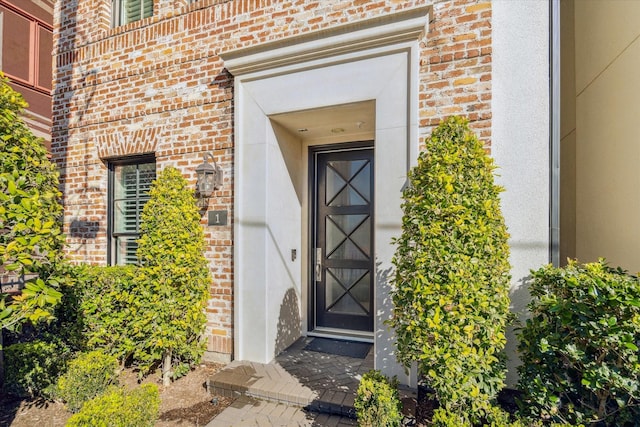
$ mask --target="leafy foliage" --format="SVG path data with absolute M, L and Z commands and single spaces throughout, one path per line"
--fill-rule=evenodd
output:
M 51 310 L 60 300 L 60 278 L 55 275 L 55 267 L 62 259 L 62 247 L 64 240 L 62 233 L 60 194 L 58 187 L 58 175 L 54 165 L 48 160 L 46 150 L 40 139 L 34 136 L 20 116 L 27 105 L 22 96 L 9 86 L 4 76 L 0 73 L 0 137 L 2 148 L 0 159 L 0 268 L 26 280 L 25 286 L 20 295 L 0 299 L 0 327 L 5 328 L 15 328 L 26 320 L 34 322 L 52 318 Z
M 67 370 L 58 380 L 55 389 L 55 395 L 66 403 L 67 408 L 72 412 L 76 412 L 81 409 L 85 402 L 105 392 L 110 385 L 117 383 L 117 373 L 118 365 L 116 357 L 105 354 L 101 351 L 96 350 L 91 352 L 79 354 L 76 358 L 70 361 Z
M 154 384 L 145 384 L 130 391 L 123 388 L 113 386 L 104 394 L 89 401 L 83 406 L 81 411 L 71 417 L 66 424 L 67 427 L 153 427 L 158 417 L 160 401 L 158 387 Z
M 359 426 L 370 427 L 400 427 L 402 420 L 401 405 L 398 393 L 396 380 L 390 381 L 380 371 L 372 370 L 365 374 L 360 381 L 354 404 Z
M 432 421 L 433 427 L 468 427 L 479 426 L 502 427 L 542 427 L 542 423 L 538 421 L 534 421 L 528 422 L 518 418 L 513 421 L 509 414 L 497 406 L 491 406 L 486 410 L 482 419 L 472 423 L 468 415 L 460 412 L 451 412 L 443 408 L 435 409 Z
M 38 396 L 51 397 L 58 375 L 64 371 L 66 362 L 70 359 L 71 353 L 66 346 L 57 342 L 47 342 L 39 340 L 25 343 L 19 343 L 7 346 L 4 350 L 5 354 L 5 374 L 4 391 L 20 396 Z
M 519 387 L 525 392 L 527 403 L 537 417 L 549 418 L 560 422 L 583 423 L 604 422 L 608 425 L 620 425 L 640 419 L 640 363 L 638 358 L 640 341 L 640 278 L 628 275 L 620 269 L 611 268 L 601 259 L 597 262 L 581 265 L 572 260 L 565 268 L 555 268 L 549 265 L 531 273 L 533 280 L 530 286 L 532 300 L 529 305 L 531 317 L 519 334 L 519 348 L 523 364 L 519 369 L 520 379 Z
M 146 306 L 153 309 L 142 313 L 143 317 L 134 325 L 148 334 L 143 347 L 145 357 L 138 351 L 137 356 L 145 368 L 160 358 L 163 362 L 163 377 L 166 385 L 170 377 L 179 377 L 188 371 L 189 365 L 201 359 L 204 348 L 201 337 L 206 321 L 204 312 L 211 280 L 207 262 L 204 256 L 204 237 L 200 222 L 200 216 L 193 191 L 188 188 L 187 183 L 178 170 L 168 166 L 160 174 L 150 190 L 150 199 L 142 210 L 138 256 L 141 267 L 139 280 L 141 297 L 146 299 Z
M 204 348 L 201 338 L 206 320 L 204 312 L 210 281 L 208 266 L 204 254 L 204 240 L 198 209 L 192 192 L 188 189 L 186 181 L 175 168 L 166 168 L 158 177 L 151 188 L 149 200 L 143 210 L 138 254 L 140 266 L 120 266 L 106 267 L 84 266 L 74 267 L 72 273 L 75 283 L 73 292 L 77 298 L 87 349 L 102 349 L 114 355 L 123 363 L 129 363 L 137 367 L 143 376 L 162 364 L 165 380 L 178 377 L 188 372 L 190 366 L 201 358 Z
M 470 130 L 465 120 L 453 117 L 440 124 L 426 142 L 426 149 L 419 157 L 417 166 L 409 172 L 409 184 L 404 192 L 402 235 L 395 241 L 397 248 L 393 261 L 395 268 L 394 288 L 392 295 L 394 306 L 393 316 L 389 323 L 396 330 L 399 361 L 406 366 L 417 360 L 419 372 L 436 391 L 437 397 L 444 410 L 453 415 L 469 416 L 472 423 L 478 421 L 491 407 L 490 403 L 503 386 L 505 373 L 503 350 L 506 343 L 505 330 L 510 319 L 508 294 L 510 279 L 508 236 L 500 208 L 499 194 L 503 189 L 494 184 L 494 164 L 475 135 Z
M 87 349 L 102 349 L 110 354 L 115 355 L 122 363 L 131 362 L 135 363 L 135 359 L 146 339 L 147 330 L 141 329 L 138 318 L 147 316 L 146 312 L 154 311 L 154 307 L 145 306 L 145 300 L 141 295 L 138 269 L 134 266 L 95 266 L 81 265 L 73 267 L 71 274 L 75 283 L 65 294 L 74 293 L 73 299 L 77 299 L 79 317 L 83 325 L 82 333 Z

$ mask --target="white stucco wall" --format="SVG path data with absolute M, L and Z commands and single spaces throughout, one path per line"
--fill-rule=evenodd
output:
M 269 206 L 284 207 L 299 217 L 306 215 L 304 203 L 300 204 L 294 177 L 298 173 L 286 167 L 288 152 L 296 156 L 295 141 L 279 142 L 269 121 L 270 115 L 366 100 L 376 100 L 375 157 L 386 161 L 376 163 L 376 189 L 388 202 L 376 204 L 376 257 L 378 272 L 376 283 L 377 319 L 387 319 L 390 308 L 384 275 L 391 267 L 392 248 L 388 243 L 392 236 L 399 234 L 401 221 L 400 190 L 404 183 L 408 161 L 417 157 L 417 114 L 416 37 L 412 35 L 414 41 L 400 43 L 391 49 L 374 49 L 367 53 L 353 52 L 301 64 L 285 63 L 276 70 L 253 70 L 251 61 L 242 59 L 235 66 L 232 54 L 226 62 L 232 72 L 249 70 L 236 79 L 236 198 L 236 308 L 235 327 L 236 357 L 268 362 L 276 350 L 277 321 L 274 317 L 289 286 L 291 272 L 300 271 L 288 268 L 287 249 L 299 244 L 300 226 L 290 228 Z M 549 261 L 549 100 L 548 59 L 549 36 L 548 1 L 515 2 L 498 0 L 493 3 L 492 153 L 499 168 L 498 182 L 507 188 L 502 198 L 504 215 L 511 234 L 512 292 L 512 309 L 523 318 L 528 298 L 526 283 L 530 271 Z M 375 331 L 376 367 L 390 375 L 402 373 L 395 360 L 392 337 L 384 325 L 378 324 Z M 515 338 L 510 335 L 508 351 L 510 357 L 508 383 L 513 386 L 517 380 Z M 390 194 L 396 194 L 396 201 L 388 200 Z M 304 295 L 299 301 L 306 311 Z M 396 87 L 387 82 L 405 82 Z M 280 171 L 272 176 L 275 167 Z
M 525 288 L 529 271 L 549 262 L 549 82 L 548 78 L 549 62 L 549 5 L 547 1 L 519 1 L 497 0 L 492 3 L 493 26 L 492 127 L 492 154 L 499 168 L 497 182 L 507 189 L 502 195 L 502 210 L 511 236 L 510 240 L 512 272 L 512 310 L 522 319 L 529 296 Z M 515 337 L 510 333 L 507 351 L 509 357 L 507 383 L 512 387 L 517 380 L 516 366 L 517 362 Z
M 413 57 L 408 46 L 403 51 L 387 53 L 371 58 L 353 60 L 321 68 L 244 80 L 236 79 L 236 86 L 241 93 L 237 98 L 238 130 L 237 140 L 236 225 L 236 353 L 238 358 L 268 362 L 282 349 L 278 344 L 282 333 L 281 314 L 284 295 L 292 288 L 296 291 L 298 303 L 303 312 L 308 308 L 300 285 L 303 281 L 298 261 L 294 263 L 289 259 L 290 249 L 302 247 L 301 222 L 307 211 L 296 188 L 306 184 L 301 161 L 302 143 L 273 128 L 269 120 L 270 115 L 284 112 L 305 110 L 320 106 L 338 105 L 361 100 L 376 100 L 375 150 L 377 158 L 385 160 L 375 163 L 376 189 L 375 219 L 376 307 L 374 338 L 376 345 L 375 365 L 390 375 L 402 375 L 403 371 L 396 362 L 389 330 L 381 321 L 389 317 L 391 305 L 388 295 L 388 276 L 394 249 L 388 242 L 401 231 L 401 190 L 406 180 L 408 153 L 417 151 L 417 140 L 409 137 L 417 132 L 417 114 L 407 116 L 408 90 L 406 78 Z M 277 95 L 287 93 L 286 97 Z
M 418 43 L 427 25 L 430 8 L 420 8 L 393 17 L 398 21 L 373 20 L 368 24 L 354 27 L 352 32 L 280 46 L 255 52 L 235 52 L 225 55 L 225 64 L 235 76 L 235 148 L 235 229 L 234 268 L 235 274 L 234 357 L 267 363 L 295 336 L 306 332 L 307 292 L 305 269 L 299 265 L 311 259 L 302 249 L 300 261 L 290 261 L 290 249 L 306 247 L 305 217 L 309 214 L 304 188 L 307 184 L 305 143 L 274 122 L 276 117 L 286 114 L 366 101 L 374 103 L 375 194 L 374 233 L 375 261 L 375 325 L 371 335 L 375 348 L 374 366 L 390 376 L 397 375 L 403 383 L 415 382 L 415 374 L 408 377 L 395 359 L 392 333 L 383 321 L 391 315 L 392 305 L 388 294 L 393 247 L 389 242 L 401 232 L 401 191 L 406 181 L 409 159 L 418 156 Z M 352 46 L 344 43 L 345 37 L 354 42 Z M 333 55 L 324 54 L 327 48 Z

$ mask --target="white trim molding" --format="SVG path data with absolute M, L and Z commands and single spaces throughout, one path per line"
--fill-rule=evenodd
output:
M 220 53 L 220 57 L 224 60 L 225 68 L 235 76 L 243 75 L 281 67 L 289 66 L 361 51 L 419 40 L 427 33 L 428 25 L 432 11 L 432 6 L 426 6 L 334 27 L 252 47 L 232 50 Z
M 420 42 L 425 36 L 432 10 L 430 6 L 395 13 L 259 46 L 229 51 L 221 54 L 227 68 L 234 76 L 234 135 L 235 139 L 234 172 L 234 358 L 265 363 L 271 361 L 289 340 L 306 332 L 309 295 L 307 287 L 309 252 L 307 247 L 309 231 L 308 214 L 308 142 L 297 132 L 277 132 L 270 118 L 276 115 L 371 101 L 375 107 L 371 121 L 374 125 L 373 137 L 376 160 L 374 169 L 375 179 L 375 323 L 374 327 L 375 367 L 390 376 L 397 375 L 403 383 L 415 382 L 415 375 L 408 377 L 397 363 L 394 353 L 394 335 L 383 322 L 391 315 L 392 307 L 389 297 L 391 262 L 395 248 L 391 240 L 400 234 L 402 221 L 401 196 L 409 167 L 417 159 L 419 144 L 419 117 L 418 110 Z M 290 260 L 287 254 L 299 248 L 300 257 L 295 261 Z

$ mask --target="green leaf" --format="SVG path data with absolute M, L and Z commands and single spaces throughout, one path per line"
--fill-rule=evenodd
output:
M 392 295 L 394 310 L 388 324 L 396 330 L 398 359 L 408 367 L 417 360 L 420 373 L 429 377 L 429 383 L 436 391 L 441 405 L 465 413 L 479 422 L 482 411 L 503 385 L 505 372 L 499 355 L 506 344 L 505 331 L 510 318 L 509 309 L 510 268 L 509 264 L 508 235 L 500 209 L 499 193 L 503 190 L 494 183 L 493 162 L 464 119 L 451 117 L 440 124 L 425 142 L 425 149 L 420 154 L 417 165 L 409 173 L 409 184 L 403 191 L 403 205 L 402 234 L 394 242 L 397 248 L 393 260 L 395 271 Z
M 62 209 L 58 187 L 58 174 L 55 167 L 48 159 L 47 152 L 39 138 L 35 137 L 22 118 L 22 110 L 26 104 L 23 98 L 9 86 L 6 78 L 0 72 L 0 138 L 5 141 L 3 154 L 0 158 L 0 186 L 3 190 L 0 195 L 0 222 L 4 227 L 4 233 L 0 234 L 0 253 L 5 270 L 18 272 L 26 269 L 30 272 L 39 272 L 45 277 L 63 258 Z M 10 311 L 3 311 L 4 315 L 0 323 L 1 328 L 18 328 L 22 322 L 29 320 L 34 321 L 51 317 L 45 309 L 37 311 L 35 306 L 41 304 L 44 308 L 49 302 L 37 295 L 46 285 L 28 283 L 23 292 L 12 299 Z M 51 224 L 49 229 L 41 229 L 43 223 Z

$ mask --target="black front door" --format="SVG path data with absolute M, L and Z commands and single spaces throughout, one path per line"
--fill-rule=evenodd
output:
M 312 170 L 314 205 L 312 212 L 313 219 L 312 254 L 312 301 L 314 329 L 325 328 L 373 332 L 373 300 L 374 268 L 373 245 L 374 209 L 373 200 L 374 190 L 373 147 L 350 148 L 342 145 L 342 149 L 320 150 L 312 152 Z

